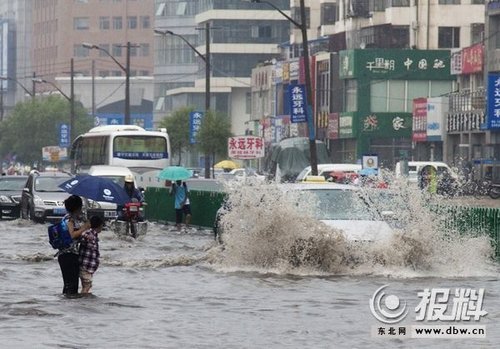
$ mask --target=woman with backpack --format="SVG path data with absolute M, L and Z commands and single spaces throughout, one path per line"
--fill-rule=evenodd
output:
M 79 261 L 79 239 L 83 232 L 90 228 L 90 223 L 82 219 L 82 213 L 83 201 L 78 195 L 72 195 L 63 202 L 68 213 L 63 219 L 67 221 L 67 226 L 71 237 L 73 241 L 69 246 L 59 250 L 57 254 L 58 260 L 61 270 L 64 283 L 63 294 L 68 295 L 78 294 L 79 284 L 79 272 L 80 268 Z

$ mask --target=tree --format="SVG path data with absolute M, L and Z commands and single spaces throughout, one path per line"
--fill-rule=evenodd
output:
M 171 116 L 168 116 L 161 120 L 160 127 L 166 127 L 169 136 L 172 155 L 178 154 L 178 161 L 177 165 L 180 165 L 182 160 L 182 152 L 188 148 L 190 144 L 190 135 L 189 122 L 190 114 L 194 109 L 191 107 L 184 107 L 173 112 Z
M 227 141 L 230 136 L 231 138 L 231 124 L 227 116 L 216 112 L 210 111 L 205 114 L 197 135 L 197 142 L 202 151 L 207 155 L 211 155 L 215 159 L 216 154 L 227 158 Z M 208 160 L 206 157 L 205 166 L 205 179 L 210 177 L 209 173 L 210 165 Z
M 62 97 L 58 96 L 49 96 L 47 97 L 37 97 L 36 99 L 17 104 L 8 118 L 0 124 L 0 155 L 2 159 L 9 154 L 15 154 L 17 161 L 28 164 L 42 161 L 42 147 L 59 144 L 59 123 L 65 123 L 70 124 L 70 103 Z M 92 119 L 80 103 L 75 103 L 75 129 L 74 136 L 87 131 L 92 125 Z

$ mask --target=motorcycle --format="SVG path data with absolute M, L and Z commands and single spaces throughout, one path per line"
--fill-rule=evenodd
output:
M 492 199 L 496 199 L 500 198 L 500 183 L 491 183 L 488 189 L 488 194 Z
M 136 202 L 131 202 L 125 204 L 122 217 L 115 219 L 113 229 L 116 235 L 121 236 L 130 236 L 134 238 L 145 235 L 147 233 L 147 229 L 148 223 L 142 220 L 143 215 L 140 213 L 142 212 L 144 203 Z

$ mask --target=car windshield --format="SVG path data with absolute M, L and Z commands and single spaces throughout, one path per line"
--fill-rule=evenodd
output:
M 23 187 L 26 182 L 26 178 L 3 178 L 1 179 L 0 180 L 0 191 L 22 191 Z
M 312 194 L 317 204 L 317 210 L 315 210 L 315 217 L 321 220 L 374 220 L 374 213 L 368 206 L 357 194 L 355 190 L 327 189 L 319 189 L 315 190 L 305 190 L 306 195 L 310 195 Z
M 117 184 L 121 186 L 124 186 L 124 178 L 126 177 L 117 175 L 115 176 L 98 176 L 101 177 L 107 178 L 112 180 Z
M 64 192 L 64 190 L 60 188 L 59 189 L 59 185 L 71 178 L 69 176 L 67 177 L 40 177 L 36 178 L 34 187 L 36 191 L 41 192 Z

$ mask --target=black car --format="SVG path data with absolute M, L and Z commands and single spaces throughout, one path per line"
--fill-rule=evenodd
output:
M 0 219 L 15 219 L 20 217 L 20 203 L 22 191 L 24 187 L 28 177 L 26 176 L 11 176 L 0 176 Z

